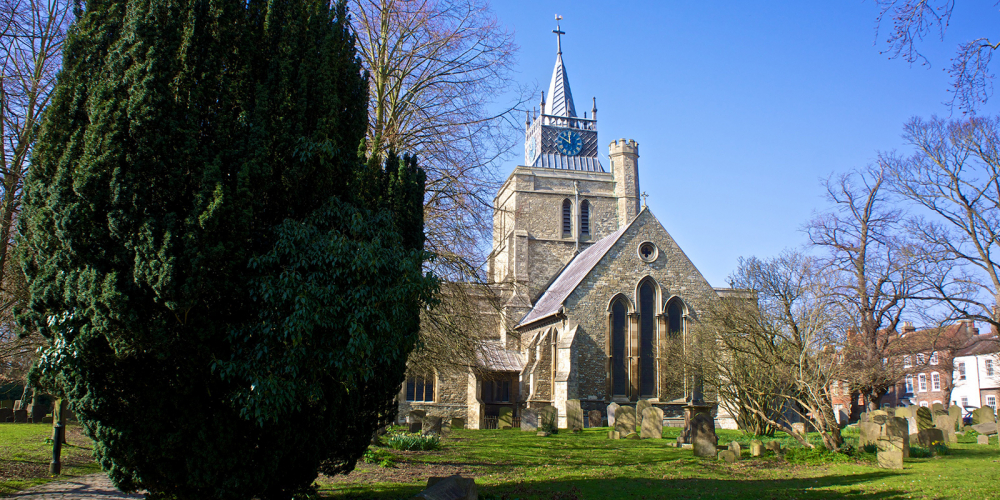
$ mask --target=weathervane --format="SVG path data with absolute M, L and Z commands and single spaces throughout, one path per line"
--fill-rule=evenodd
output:
M 561 15 L 556 14 L 555 19 L 557 22 L 557 29 L 552 31 L 557 35 L 557 53 L 561 55 L 561 35 L 566 34 L 561 29 L 559 25 L 559 21 L 563 19 Z
M 640 195 L 643 199 L 643 207 L 646 207 L 646 199 L 648 198 L 648 194 L 645 192 L 644 192 Z

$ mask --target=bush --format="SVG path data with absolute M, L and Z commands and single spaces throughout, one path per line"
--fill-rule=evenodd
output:
M 386 445 L 391 449 L 407 451 L 426 451 L 439 450 L 441 447 L 439 437 L 431 435 L 426 436 L 418 434 L 400 433 L 389 436 L 385 441 Z
M 369 447 L 363 454 L 362 459 L 365 463 L 376 464 L 384 468 L 393 468 L 396 464 L 396 457 L 387 450 Z
M 917 445 L 911 445 L 909 450 L 909 454 L 910 458 L 928 458 L 934 455 L 931 450 Z

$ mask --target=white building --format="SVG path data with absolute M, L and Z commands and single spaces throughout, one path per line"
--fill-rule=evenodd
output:
M 996 409 L 998 397 L 1000 397 L 1000 339 L 993 335 L 979 335 L 972 338 L 968 344 L 961 349 L 955 352 L 954 362 L 953 389 L 951 395 L 951 403 L 964 407 L 975 407 L 990 406 Z

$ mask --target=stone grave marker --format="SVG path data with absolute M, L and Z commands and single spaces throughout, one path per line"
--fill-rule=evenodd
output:
M 780 442 L 776 441 L 770 441 L 764 445 L 765 449 L 772 451 L 777 454 L 781 454 L 781 446 Z
M 10 408 L 0 408 L 0 423 L 13 422 L 13 410 Z
M 647 407 L 643 411 L 642 421 L 640 433 L 642 439 L 662 439 L 662 419 L 659 419 L 655 408 Z
M 884 410 L 890 418 L 891 417 L 895 417 L 896 415 L 896 408 L 892 407 L 886 407 Z
M 909 426 L 908 421 L 904 418 L 898 417 L 894 417 L 890 419 L 885 428 L 885 433 L 887 437 L 894 438 L 898 438 L 902 440 L 902 446 L 903 458 L 909 458 L 910 439 Z
M 955 425 L 950 414 L 948 413 L 935 415 L 935 427 L 941 430 L 944 438 L 944 442 L 949 443 L 957 443 L 957 436 L 955 433 Z
M 539 426 L 540 430 L 548 432 L 555 432 L 558 427 L 558 409 L 553 406 L 546 406 L 539 409 Z
M 634 408 L 627 406 L 623 406 L 617 409 L 616 415 L 615 430 L 620 432 L 624 437 L 635 431 L 636 425 L 636 417 Z
M 26 409 L 14 410 L 14 423 L 27 423 L 28 413 Z
M 958 431 L 962 423 L 962 413 L 961 408 L 957 405 L 951 405 L 948 409 L 949 414 L 956 425 L 955 430 Z
M 877 444 L 878 448 L 877 455 L 877 459 L 878 463 L 881 468 L 896 469 L 903 469 L 903 442 L 902 438 L 885 436 L 879 438 Z
M 520 422 L 522 431 L 537 432 L 538 428 L 538 410 L 526 408 L 521 411 L 521 417 Z
M 637 426 L 641 426 L 644 413 L 643 413 L 646 408 L 652 407 L 649 401 L 644 399 L 637 400 L 637 403 L 635 409 L 637 421 Z
M 661 430 L 663 426 L 664 416 L 664 411 L 660 408 L 654 406 L 652 409 L 656 414 L 656 418 L 657 420 L 660 424 Z
M 619 431 L 612 430 L 608 430 L 608 438 L 610 439 L 614 439 L 616 440 L 621 438 L 621 435 Z
M 466 425 L 464 418 L 456 417 L 451 419 L 450 425 L 451 429 L 465 429 Z
M 620 406 L 616 403 L 613 402 L 607 406 L 608 426 L 614 428 L 616 419 L 616 413 Z
M 412 498 L 416 499 L 431 500 L 476 500 L 478 497 L 477 487 L 473 478 L 464 478 L 458 475 L 446 477 L 432 477 L 428 479 L 427 488 L 417 494 Z
M 871 421 L 859 423 L 859 446 L 862 447 L 869 445 L 875 444 L 881 432 L 881 426 Z
M 803 435 L 805 434 L 805 424 L 801 422 L 797 422 L 792 424 L 792 428 L 793 432 Z
M 735 455 L 731 450 L 724 450 L 719 452 L 718 453 L 718 459 L 724 461 L 728 463 L 733 463 L 738 460 Z
M 433 434 L 440 435 L 441 433 L 443 419 L 439 416 L 425 416 L 423 419 L 423 427 L 420 432 L 424 435 L 428 435 Z
M 736 441 L 732 441 L 729 445 L 728 450 L 734 453 L 736 461 L 739 461 L 741 458 L 742 449 L 740 444 Z
M 980 418 L 979 412 L 980 408 L 974 408 L 971 413 L 972 419 L 972 425 L 975 425 L 981 423 Z
M 582 431 L 584 422 L 583 421 L 583 411 L 579 400 L 575 399 L 571 399 L 566 401 L 567 425 L 567 429 L 573 432 L 578 432 Z
M 711 416 L 704 413 L 699 413 L 692 418 L 691 425 L 693 450 L 695 456 L 704 457 L 713 457 L 717 456 L 717 451 L 718 439 L 715 431 L 714 420 Z
M 502 430 L 503 429 L 511 429 L 513 421 L 513 410 L 509 407 L 501 407 L 499 410 L 498 423 L 497 428 Z
M 601 412 L 598 410 L 592 410 L 587 413 L 589 427 L 603 427 L 603 418 Z
M 934 403 L 931 407 L 932 412 L 936 414 L 940 412 L 944 412 L 946 411 L 944 407 L 941 403 Z
M 875 410 L 870 413 L 870 421 L 880 425 L 884 425 L 888 420 L 889 416 L 887 412 L 883 410 Z
M 989 436 L 985 435 L 981 435 L 977 436 L 977 444 L 982 445 L 988 445 L 989 443 Z
M 973 430 L 980 434 L 986 435 L 997 434 L 997 424 L 988 422 L 977 424 L 972 426 Z
M 939 429 L 930 428 L 932 429 L 920 429 L 917 434 L 917 440 L 920 446 L 927 448 L 930 448 L 932 443 L 937 442 L 944 442 L 944 437 L 942 431 Z
M 931 412 L 928 408 L 924 407 L 920 407 L 917 412 L 917 418 L 916 416 L 918 430 L 922 430 L 931 429 L 934 427 L 933 422 L 933 416 Z
M 631 432 L 625 436 L 625 439 L 629 439 L 636 440 L 641 439 L 641 438 L 637 432 L 633 431 Z
M 763 443 L 758 440 L 752 440 L 750 443 L 750 455 L 753 457 L 759 457 L 763 455 L 764 447 Z
M 911 416 L 906 418 L 908 425 L 908 432 L 911 434 L 917 433 L 918 429 L 916 418 Z

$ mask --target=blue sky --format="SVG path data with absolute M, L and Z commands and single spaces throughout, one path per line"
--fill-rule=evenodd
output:
M 622 137 L 640 142 L 640 188 L 649 194 L 649 207 L 713 286 L 723 286 L 741 256 L 769 257 L 806 243 L 803 226 L 816 212 L 827 209 L 821 179 L 874 162 L 879 151 L 907 149 L 900 136 L 903 124 L 913 116 L 961 116 L 947 107 L 949 80 L 945 70 L 959 42 L 993 34 L 1000 16 L 992 2 L 959 3 L 944 40 L 932 36 L 919 46 L 932 64 L 928 67 L 888 59 L 876 42 L 875 22 L 878 8 L 872 1 L 813 2 L 535 1 L 494 0 L 493 9 L 501 22 L 514 31 L 520 48 L 516 79 L 546 90 L 555 60 L 554 14 L 562 15 L 564 59 L 578 110 L 589 110 L 591 97 L 597 97 L 599 140 L 605 144 Z M 519 148 L 502 174 L 509 175 L 524 151 Z M 999 95 L 979 113 L 996 113 Z

